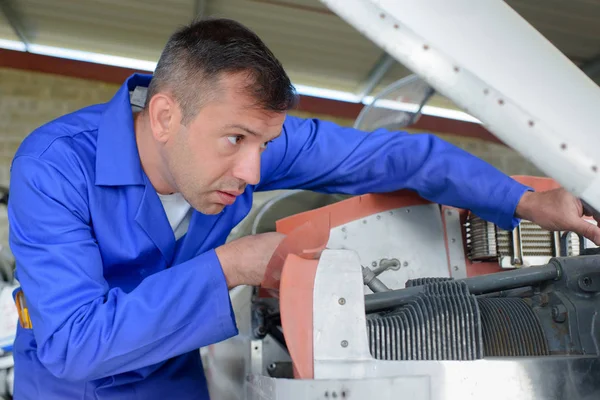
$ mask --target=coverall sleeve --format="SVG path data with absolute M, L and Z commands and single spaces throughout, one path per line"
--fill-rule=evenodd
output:
M 402 189 L 412 190 L 429 201 L 470 210 L 482 218 L 495 223 L 507 230 L 513 229 L 519 221 L 515 216 L 515 209 L 524 192 L 531 189 L 517 182 L 482 160 L 432 134 L 417 134 L 381 129 L 369 132 L 343 127 L 328 121 L 289 116 L 284 123 L 282 135 L 271 143 L 263 155 L 262 180 L 256 187 L 256 191 L 282 189 L 303 189 L 326 193 L 360 194 L 390 192 Z
M 50 164 L 36 158 L 22 156 L 15 159 L 12 169 L 9 206 L 10 244 L 17 262 L 17 274 L 29 308 L 39 361 L 55 376 L 69 380 L 91 380 L 148 366 L 236 335 L 237 331 L 224 275 L 214 249 L 186 262 L 147 277 L 129 294 L 118 288 L 110 288 L 103 276 L 103 262 L 90 224 L 85 192 Z

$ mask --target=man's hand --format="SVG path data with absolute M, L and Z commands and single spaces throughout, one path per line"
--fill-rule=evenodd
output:
M 516 209 L 516 217 L 534 222 L 544 229 L 552 231 L 571 231 L 582 235 L 592 241 L 597 245 L 600 245 L 600 228 L 597 226 L 582 219 L 583 215 L 592 215 L 591 211 L 586 209 L 580 200 L 564 189 L 560 188 L 544 192 L 526 192 L 522 197 Z M 598 216 L 594 216 L 597 221 Z
M 285 236 L 285 235 L 275 232 L 266 233 L 242 237 L 217 248 L 216 253 L 219 259 L 226 278 L 227 284 L 230 289 L 240 285 L 259 285 L 263 279 L 266 268 L 274 252 Z

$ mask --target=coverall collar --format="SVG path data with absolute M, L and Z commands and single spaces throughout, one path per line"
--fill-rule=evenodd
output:
M 116 186 L 131 185 L 145 185 L 145 176 L 141 163 L 136 143 L 133 117 L 131 108 L 129 92 L 139 86 L 147 87 L 151 81 L 152 75 L 140 74 L 135 73 L 128 78 L 109 102 L 101 118 L 98 129 L 96 160 L 96 185 Z

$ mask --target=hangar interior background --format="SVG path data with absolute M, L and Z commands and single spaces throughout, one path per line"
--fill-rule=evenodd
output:
M 283 63 L 301 95 L 300 107 L 293 114 L 305 117 L 315 117 L 333 120 L 343 125 L 352 125 L 364 103 L 390 84 L 412 73 L 316 0 L 0 0 L 0 186 L 8 186 L 10 162 L 16 149 L 24 137 L 38 126 L 60 115 L 94 103 L 108 101 L 125 77 L 136 71 L 151 72 L 165 42 L 174 29 L 189 22 L 194 16 L 225 17 L 238 20 L 256 31 Z M 508 0 L 507 3 L 594 80 L 600 82 L 600 0 Z M 491 163 L 508 174 L 541 175 L 540 171 L 503 144 L 476 122 L 464 121 L 452 101 L 437 95 L 431 102 L 442 111 L 436 115 L 426 115 L 408 130 L 433 132 Z M 0 245 L 7 246 L 6 221 L 0 221 Z M 569 110 L 556 110 L 568 117 Z M 256 199 L 261 203 L 268 195 Z M 512 63 L 524 60 L 506 60 Z M 494 49 L 481 49 L 493 53 Z

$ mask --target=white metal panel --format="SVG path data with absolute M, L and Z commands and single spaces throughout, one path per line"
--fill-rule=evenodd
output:
M 395 270 L 389 269 L 377 276 L 389 289 L 397 289 L 404 288 L 407 280 L 426 277 L 450 277 L 441 214 L 438 204 L 433 204 L 408 207 L 386 211 L 368 216 L 334 228 L 331 231 L 327 249 L 350 249 L 358 254 L 361 264 L 372 268 L 380 263 L 382 259 L 393 260 L 398 260 L 400 267 Z M 365 286 L 365 293 L 372 292 Z
M 346 20 L 466 111 L 482 121 L 492 132 L 574 193 L 581 196 L 593 206 L 600 210 L 600 182 L 598 178 L 600 138 L 600 114 L 597 110 L 600 99 L 600 88 L 539 33 L 502 1 L 458 0 L 425 0 L 417 2 L 409 0 L 321 0 Z

